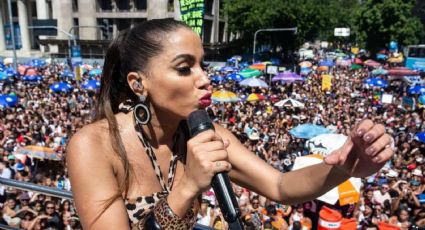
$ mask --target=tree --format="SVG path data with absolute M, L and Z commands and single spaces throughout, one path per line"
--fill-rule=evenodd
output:
M 415 3 L 415 0 L 368 0 L 362 5 L 357 18 L 357 31 L 359 40 L 365 43 L 367 49 L 371 51 L 376 51 L 380 48 L 386 47 L 390 41 L 395 40 L 401 45 L 417 44 L 423 33 L 423 26 L 418 18 L 412 14 Z

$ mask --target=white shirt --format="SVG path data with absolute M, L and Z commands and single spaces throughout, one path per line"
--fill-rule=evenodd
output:
M 373 192 L 373 197 L 372 199 L 373 203 L 378 204 L 384 205 L 384 201 L 387 200 L 391 201 L 391 198 L 389 193 L 387 192 L 384 194 L 382 194 L 380 190 L 378 190 Z

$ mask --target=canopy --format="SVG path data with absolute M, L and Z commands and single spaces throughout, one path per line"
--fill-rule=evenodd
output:
M 285 99 L 283 100 L 282 100 L 274 104 L 274 106 L 281 107 L 285 107 L 283 106 L 287 107 L 302 108 L 304 107 L 304 104 L 296 100 L 292 99 Z
M 379 78 L 369 78 L 367 79 L 363 82 L 367 85 L 375 87 L 386 88 L 388 86 L 388 82 L 386 80 Z
M 70 84 L 63 82 L 57 82 L 59 83 L 55 83 L 50 86 L 50 88 L 53 92 L 58 93 L 62 92 L 67 93 L 72 91 L 73 89 L 73 88 Z
M 99 81 L 92 79 L 94 80 L 89 80 L 82 85 L 82 88 L 88 90 L 96 90 L 100 88 L 100 86 L 101 86 Z
M 238 83 L 242 86 L 257 87 L 263 88 L 267 88 L 269 87 L 267 83 L 260 79 L 256 78 L 250 78 L 243 80 Z
M 263 74 L 261 71 L 255 69 L 247 68 L 239 72 L 239 74 L 245 78 L 248 78 L 260 76 Z
M 293 135 L 294 137 L 306 139 L 310 139 L 317 136 L 321 134 L 330 133 L 331 133 L 331 131 L 322 126 L 311 124 L 302 124 L 290 130 L 289 133 Z
M 216 91 L 212 94 L 211 98 L 214 103 L 227 102 L 235 102 L 239 101 L 239 99 L 236 94 L 230 91 L 229 91 L 222 89 L 223 90 Z
M 278 81 L 289 82 L 298 81 L 302 81 L 304 80 L 301 76 L 297 74 L 292 72 L 286 71 L 287 72 L 282 72 L 277 74 L 276 76 L 272 78 L 272 81 Z

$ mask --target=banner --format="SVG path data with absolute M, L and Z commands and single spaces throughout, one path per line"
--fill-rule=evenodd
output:
M 183 22 L 184 22 L 191 27 L 193 31 L 194 31 L 199 35 L 201 36 L 202 32 L 203 25 L 204 9 L 204 0 L 180 0 L 180 6 L 181 18 Z
M 331 82 L 332 80 L 332 76 L 330 75 L 323 75 L 322 78 L 322 91 L 330 91 L 331 89 L 332 84 Z
M 11 28 L 9 24 L 5 25 L 4 26 L 4 32 L 6 49 L 8 50 L 12 50 L 13 48 L 12 33 Z M 14 27 L 14 31 L 15 41 L 15 47 L 16 49 L 20 49 L 22 48 L 22 44 L 21 37 L 20 28 L 18 24 L 16 24 L 12 27 Z

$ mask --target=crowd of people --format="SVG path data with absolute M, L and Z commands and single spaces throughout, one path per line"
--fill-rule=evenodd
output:
M 242 213 L 241 218 L 247 229 L 317 229 L 320 209 L 324 206 L 339 210 L 344 218 L 355 220 L 358 229 L 376 228 L 381 221 L 405 229 L 425 229 L 425 200 L 422 195 L 425 189 L 424 164 L 425 144 L 414 138 L 415 134 L 425 130 L 425 110 L 420 105 L 413 109 L 405 108 L 402 101 L 404 96 L 410 96 L 417 99 L 418 95 L 409 95 L 406 83 L 399 79 L 390 81 L 390 85 L 385 88 L 365 86 L 364 80 L 371 76 L 372 67 L 365 67 L 354 70 L 348 67 L 334 66 L 323 72 L 314 68 L 300 81 L 283 83 L 269 81 L 268 76 L 259 77 L 270 83 L 269 88 L 241 87 L 238 81 L 226 80 L 229 70 L 223 71 L 211 66 L 206 70 L 210 76 L 221 75 L 224 80 L 213 82 L 214 90 L 229 90 L 240 96 L 255 93 L 263 96 L 260 100 L 216 103 L 206 108 L 213 120 L 231 130 L 252 152 L 277 169 L 284 172 L 291 170 L 296 158 L 311 153 L 305 146 L 306 139 L 296 138 L 288 131 L 301 124 L 314 124 L 329 128 L 335 133 L 347 135 L 353 126 L 362 119 L 368 118 L 377 123 L 385 124 L 387 131 L 394 137 L 395 157 L 380 172 L 368 178 L 362 179 L 359 202 L 347 205 L 329 204 L 317 200 L 295 205 L 279 204 L 234 184 L 234 191 Z M 34 82 L 26 81 L 18 74 L 5 81 L 0 81 L 0 94 L 15 94 L 20 99 L 15 107 L 0 107 L 0 177 L 71 191 L 65 162 L 24 156 L 17 154 L 20 148 L 27 146 L 37 146 L 49 148 L 62 158 L 66 155 L 65 149 L 70 136 L 83 126 L 91 121 L 94 104 L 96 100 L 96 91 L 84 89 L 81 82 L 91 79 L 98 80 L 101 76 L 84 73 L 80 82 L 65 74 L 67 65 L 53 63 L 34 69 L 43 79 Z M 24 229 L 81 229 L 78 216 L 71 200 L 49 196 L 35 192 L 0 186 L 1 224 Z M 197 223 L 219 229 L 228 229 L 212 191 L 203 194 Z M 65 81 L 74 87 L 70 92 L 54 93 L 48 86 L 59 81 Z M 274 102 L 290 98 L 303 102 L 304 107 L 275 107 Z M 324 74 L 333 76 L 331 90 L 322 91 L 322 78 Z M 393 96 L 392 103 L 383 103 L 376 95 L 389 94 Z M 316 60 L 310 60 L 314 66 L 321 59 L 318 55 Z

